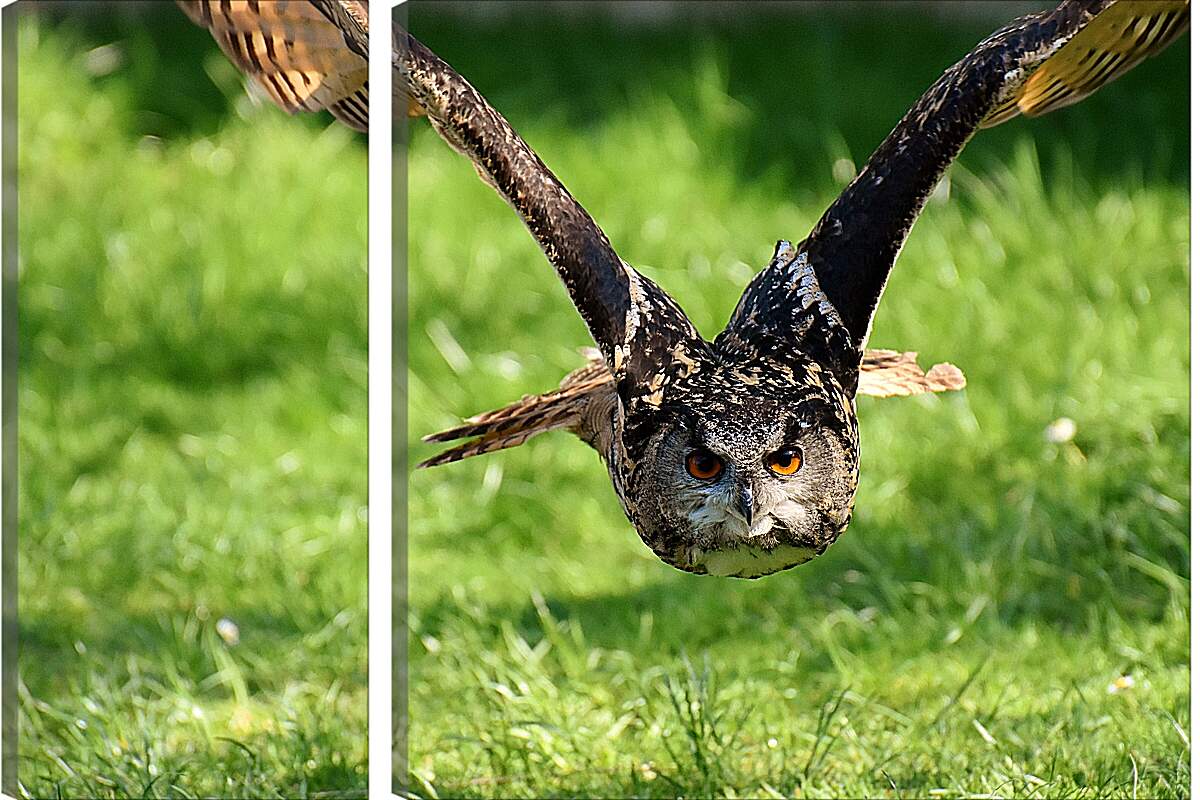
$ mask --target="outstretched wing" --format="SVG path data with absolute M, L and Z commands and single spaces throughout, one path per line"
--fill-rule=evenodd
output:
M 820 286 L 839 313 L 856 349 L 863 351 L 877 303 L 900 250 L 914 222 L 941 176 L 978 128 L 1001 122 L 1020 113 L 1036 115 L 1076 102 L 1174 41 L 1188 26 L 1188 0 L 1067 0 L 1051 11 L 1018 19 L 993 34 L 945 72 L 917 101 L 870 158 L 865 167 L 828 210 L 799 250 L 812 264 Z M 738 309 L 772 309 L 784 316 L 798 300 L 787 279 L 788 265 L 776 261 L 752 280 Z M 755 323 L 736 311 L 728 327 L 736 332 Z
M 338 120 L 359 131 L 368 130 L 368 13 L 366 0 L 176 0 L 193 21 L 208 28 L 221 48 L 240 69 L 253 78 L 279 107 L 289 112 L 329 110 Z
M 398 31 L 399 49 L 395 56 L 410 100 L 426 115 L 437 132 L 447 143 L 471 160 L 480 176 L 515 208 L 556 269 L 610 369 L 617 378 L 619 392 L 624 390 L 625 377 L 636 382 L 660 367 L 666 353 L 682 341 L 700 342 L 700 337 L 676 303 L 658 287 L 621 260 L 597 224 L 511 126 L 462 76 L 406 31 Z

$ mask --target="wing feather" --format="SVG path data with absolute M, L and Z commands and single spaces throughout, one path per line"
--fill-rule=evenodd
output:
M 258 84 L 276 105 L 289 113 L 328 110 L 342 122 L 359 131 L 367 131 L 368 67 L 365 55 L 351 46 L 348 40 L 366 35 L 367 11 L 364 0 L 334 0 L 334 4 L 299 0 L 176 0 L 190 19 L 207 28 L 232 62 Z
M 1039 116 L 1078 102 L 1169 45 L 1187 29 L 1189 21 L 1189 7 L 1183 0 L 1140 0 L 1136 2 L 1116 3 L 1108 7 L 1036 70 L 1020 88 L 985 119 L 980 127 L 992 127 L 1018 115 Z
M 873 315 L 895 260 L 930 193 L 969 139 L 983 125 L 994 125 L 1021 114 L 1040 115 L 1080 100 L 1166 46 L 1188 28 L 1188 0 L 1065 0 L 1052 10 L 1018 19 L 1002 28 L 948 69 L 914 104 L 868 160 L 866 166 L 834 202 L 799 249 L 813 266 L 820 287 L 838 312 L 858 352 L 865 348 Z M 738 308 L 773 309 L 777 318 L 784 321 L 801 299 L 788 289 L 785 265 L 774 262 L 751 282 Z M 753 324 L 737 312 L 728 325 L 733 332 Z
M 423 437 L 422 442 L 439 443 L 466 440 L 418 464 L 418 468 L 431 467 L 517 446 L 542 433 L 562 429 L 569 430 L 603 452 L 606 448 L 604 438 L 611 421 L 612 404 L 617 394 L 616 382 L 598 352 L 588 349 L 586 365 L 568 374 L 556 389 L 539 395 L 528 395 L 509 405 L 468 418 L 460 425 Z M 926 371 L 919 366 L 915 353 L 871 349 L 864 354 L 857 394 L 879 397 L 894 397 L 962 390 L 967 382 L 958 367 L 948 363 L 937 364 Z
M 471 161 L 479 175 L 513 206 L 553 265 L 618 382 L 619 392 L 632 391 L 642 377 L 660 368 L 670 350 L 681 341 L 702 343 L 698 333 L 674 300 L 620 258 L 599 226 L 511 125 L 465 78 L 407 31 L 399 31 L 399 50 L 395 55 L 411 113 L 425 114 L 435 130 L 449 145 Z
M 862 362 L 857 394 L 878 397 L 909 396 L 919 394 L 962 390 L 967 382 L 960 369 L 950 363 L 939 363 L 926 370 L 922 370 L 917 361 L 915 352 L 903 352 L 870 349 L 866 351 Z

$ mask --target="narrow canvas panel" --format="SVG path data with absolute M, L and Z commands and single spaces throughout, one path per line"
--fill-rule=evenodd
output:
M 367 793 L 367 391 L 367 138 L 354 129 L 366 113 L 365 66 L 318 3 L 36 3 L 5 11 L 7 73 L 5 135 L 15 134 L 16 201 L 5 188 L 5 269 L 5 348 L 20 340 L 15 372 L 5 372 L 5 393 L 15 387 L 14 448 L 5 452 L 5 477 L 15 476 L 16 530 L 5 528 L 15 551 L 19 679 L 4 699 L 19 720 L 15 768 L 5 773 L 9 794 L 20 797 L 365 797 Z M 285 113 L 248 63 L 281 64 L 266 85 L 315 87 Z M 9 242 L 19 251 L 15 295 L 10 280 Z

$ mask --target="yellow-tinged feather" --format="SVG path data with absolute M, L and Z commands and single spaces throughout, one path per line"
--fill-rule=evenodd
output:
M 981 127 L 990 127 L 1008 120 L 1020 113 L 1030 116 L 1038 116 L 1078 102 L 1168 45 L 1187 29 L 1189 21 L 1189 0 L 1120 0 L 1100 13 L 1034 71 L 1014 95 L 990 114 Z

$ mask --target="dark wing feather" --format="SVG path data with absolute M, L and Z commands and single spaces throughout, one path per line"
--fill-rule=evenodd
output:
M 474 163 L 477 171 L 517 211 L 557 271 L 621 388 L 627 376 L 634 384 L 661 365 L 667 352 L 682 340 L 698 340 L 698 334 L 674 301 L 655 285 L 622 261 L 596 223 L 503 117 L 463 77 L 408 32 L 399 31 L 400 46 L 396 56 L 409 99 L 425 115 L 442 138 Z
M 338 120 L 359 131 L 367 131 L 368 120 L 367 5 L 363 0 L 176 0 L 192 20 L 208 29 L 224 52 L 244 72 L 259 84 L 276 105 L 288 112 L 329 110 Z
M 821 289 L 833 304 L 859 353 L 864 349 L 873 315 L 894 261 L 923 205 L 947 168 L 979 127 L 1008 119 L 1019 111 L 1036 115 L 1074 102 L 1166 46 L 1187 27 L 1187 0 L 1070 0 L 1049 11 L 1019 19 L 996 32 L 949 69 L 919 98 L 868 161 L 864 169 L 826 212 L 805 242 L 797 248 L 813 266 Z M 776 260 L 750 283 L 738 309 L 769 310 L 786 317 L 797 300 L 785 279 L 789 264 Z M 744 338 L 756 323 L 736 311 L 728 329 Z

